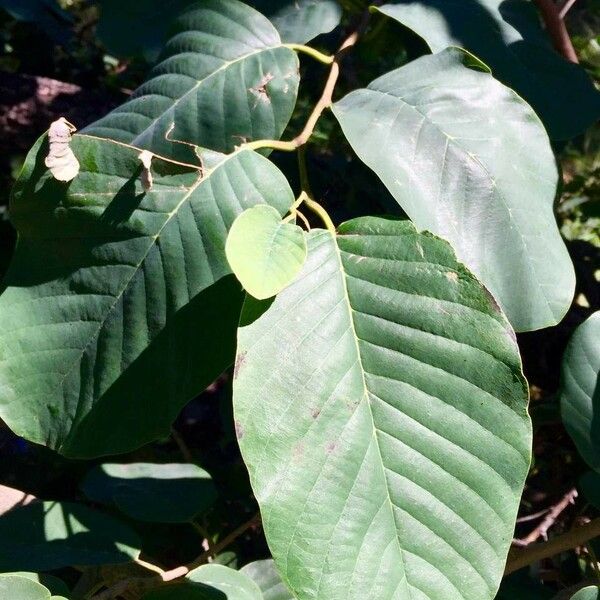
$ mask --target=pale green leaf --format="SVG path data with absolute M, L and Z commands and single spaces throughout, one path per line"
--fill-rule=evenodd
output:
M 23 572 L 15 572 L 11 573 L 1 574 L 27 578 L 40 584 L 47 588 L 52 593 L 54 594 L 69 595 L 69 589 L 63 581 L 52 575 L 43 573 Z
M 258 586 L 261 590 L 263 595 L 263 600 L 294 600 L 293 596 L 283 582 L 272 559 L 254 561 L 246 565 L 240 571 L 251 578 Z
M 540 116 L 553 139 L 567 139 L 579 134 L 600 118 L 600 95 L 583 68 L 566 60 L 555 51 L 547 35 L 540 26 L 540 19 L 533 2 L 526 0 L 396 0 L 379 7 L 380 11 L 410 28 L 423 38 L 435 53 L 454 45 L 471 51 L 491 67 L 495 77 L 516 91 L 529 102 Z M 576 105 L 576 110 L 566 109 Z
M 169 39 L 157 65 L 152 69 L 146 82 L 134 92 L 131 99 L 85 129 L 85 133 L 128 143 L 160 155 L 190 162 L 195 159 L 193 149 L 174 140 L 226 152 L 248 140 L 278 138 L 286 127 L 295 105 L 299 80 L 297 56 L 292 50 L 283 46 L 278 32 L 268 20 L 256 10 L 236 0 L 204 0 L 185 10 L 175 19 Z M 135 28 L 137 24 L 130 22 L 127 27 Z
M 306 243 L 303 230 L 295 224 L 283 221 L 278 211 L 270 206 L 255 206 L 243 212 L 233 223 L 226 242 L 226 254 L 230 267 L 247 292 L 259 299 L 269 298 L 277 294 L 291 282 L 301 269 L 306 259 Z
M 600 588 L 596 586 L 589 586 L 580 590 L 571 597 L 571 600 L 600 600 Z
M 562 419 L 580 454 L 591 468 L 600 471 L 600 310 L 591 316 L 576 329 L 565 351 L 562 364 L 560 396 Z
M 529 106 L 513 92 L 495 80 L 489 73 L 480 71 L 481 63 L 460 49 L 449 49 L 438 54 L 424 57 L 373 81 L 367 88 L 354 91 L 333 106 L 333 110 L 355 152 L 381 179 L 404 210 L 419 228 L 430 230 L 451 242 L 460 258 L 481 280 L 496 298 L 517 331 L 527 331 L 557 324 L 571 305 L 575 282 L 574 269 L 557 227 L 553 211 L 558 176 L 554 157 L 544 128 Z
M 106 464 L 98 465 L 88 473 L 81 486 L 82 490 L 89 499 L 115 506 L 126 515 L 142 521 L 172 523 L 192 521 L 196 515 L 208 509 L 217 497 L 216 489 L 208 473 L 194 464 L 168 464 L 130 463 L 128 464 Z
M 279 32 L 283 42 L 304 44 L 321 34 L 330 32 L 339 24 L 342 16 L 342 10 L 338 2 L 334 0 L 252 0 L 250 3 L 269 18 Z
M 116 564 L 130 562 L 139 555 L 140 541 L 136 534 L 126 525 L 113 517 L 75 503 L 47 501 L 37 501 L 25 506 L 16 508 L 0 516 L 0 570 L 24 569 L 34 571 L 46 571 L 74 565 L 83 566 L 105 564 Z
M 455 256 L 449 244 L 429 234 L 418 234 L 409 222 L 364 218 L 341 225 L 337 239 L 329 232 L 314 229 L 308 236 L 308 258 L 301 275 L 270 304 L 247 298 L 240 324 L 234 391 L 235 419 L 239 442 L 261 510 L 266 538 L 283 579 L 299 600 L 397 600 L 486 600 L 496 596 L 530 459 L 531 425 L 527 412 L 527 391 L 513 330 L 487 292 Z
M 50 592 L 42 585 L 28 578 L 23 577 L 11 574 L 3 575 L 0 575 L 0 597 L 4 600 L 50 600 Z
M 74 135 L 71 145 L 82 167 L 78 176 L 67 185 L 57 182 L 44 167 L 45 145 L 42 140 L 29 154 L 11 201 L 11 217 L 20 237 L 0 301 L 0 416 L 17 434 L 71 456 L 91 456 L 124 452 L 169 433 L 170 425 L 184 404 L 210 384 L 233 360 L 236 328 L 241 304 L 241 289 L 231 274 L 224 251 L 227 231 L 239 213 L 256 204 L 269 203 L 285 216 L 294 200 L 286 179 L 270 161 L 250 150 L 211 157 L 212 165 L 200 178 L 199 172 L 155 157 L 152 163 L 154 182 L 151 192 L 144 193 L 140 179 L 139 150 L 90 136 Z

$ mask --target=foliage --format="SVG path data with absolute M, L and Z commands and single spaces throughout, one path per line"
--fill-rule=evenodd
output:
M 519 510 L 535 513 L 528 494 L 545 468 L 532 435 L 560 416 L 579 453 L 569 477 L 600 511 L 598 405 L 600 349 L 593 290 L 596 285 L 561 238 L 596 241 L 597 158 L 593 124 L 600 114 L 600 96 L 584 67 L 566 61 L 553 50 L 533 4 L 524 0 L 399 0 L 370 6 L 361 0 L 114 2 L 56 4 L 46 0 L 8 9 L 15 18 L 34 22 L 66 47 L 73 43 L 72 14 L 98 17 L 97 36 L 111 54 L 101 59 L 128 73 L 133 91 L 108 113 L 58 141 L 78 172 L 64 181 L 45 165 L 55 139 L 44 133 L 29 151 L 11 194 L 10 219 L 19 236 L 0 297 L 0 418 L 16 435 L 15 450 L 70 472 L 65 487 L 20 484 L 40 498 L 0 489 L 0 596 L 26 600 L 172 600 L 323 600 L 380 599 L 479 600 L 554 595 L 527 571 L 502 576 L 539 560 L 545 544 L 510 552 Z M 565 337 L 589 315 L 573 334 L 564 354 L 559 396 L 528 410 L 537 388 L 524 379 L 522 352 L 542 327 Z M 585 539 L 564 563 L 576 564 L 578 589 L 599 568 L 593 543 Z M 566 506 L 544 510 L 537 537 L 544 537 Z M 69 34 L 58 38 L 47 21 L 50 8 Z M 589 46 L 577 41 L 588 71 L 595 73 Z M 123 85 L 116 67 L 102 84 L 119 90 Z M 551 541 L 564 553 L 574 528 Z M 596 586 L 577 591 L 573 598 L 596 598 Z

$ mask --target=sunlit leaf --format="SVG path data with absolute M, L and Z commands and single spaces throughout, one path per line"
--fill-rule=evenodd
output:
M 308 259 L 299 277 L 269 304 L 248 297 L 241 317 L 234 389 L 236 432 L 262 514 L 264 530 L 274 559 L 286 583 L 299 599 L 348 600 L 407 598 L 457 600 L 484 600 L 494 598 L 501 578 L 530 457 L 531 426 L 527 413 L 527 390 L 512 329 L 487 292 L 454 255 L 447 243 L 429 234 L 418 234 L 409 222 L 364 218 L 341 225 L 338 236 L 316 229 L 308 235 Z
M 559 323 L 571 304 L 575 282 L 574 269 L 557 227 L 553 211 L 558 176 L 554 157 L 544 128 L 531 109 L 519 96 L 495 80 L 474 57 L 458 49 L 449 49 L 438 54 L 424 57 L 375 80 L 366 88 L 352 92 L 332 107 L 355 152 L 380 178 L 417 227 L 432 231 L 451 242 L 459 257 L 480 279 L 492 293 L 517 331 L 533 330 Z
M 264 600 L 294 600 L 293 596 L 283 582 L 272 559 L 252 562 L 246 565 L 240 571 L 251 578 L 258 586 L 262 592 Z

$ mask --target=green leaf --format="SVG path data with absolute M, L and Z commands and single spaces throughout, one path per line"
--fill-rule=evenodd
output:
M 209 564 L 200 567 L 190 572 L 186 577 L 189 583 L 166 587 L 151 591 L 144 596 L 142 600 L 264 600 L 259 588 L 249 577 L 242 573 L 221 565 Z
M 285 178 L 271 162 L 249 149 L 217 157 L 201 179 L 197 171 L 156 158 L 152 162 L 154 186 L 145 194 L 139 179 L 142 166 L 136 149 L 83 135 L 74 135 L 71 145 L 81 165 L 81 173 L 68 185 L 55 181 L 43 165 L 46 148 L 43 140 L 30 152 L 11 202 L 11 217 L 20 237 L 0 301 L 0 416 L 15 433 L 35 442 L 45 444 L 69 456 L 86 457 L 127 451 L 169 433 L 170 425 L 184 404 L 204 389 L 233 361 L 236 328 L 242 299 L 240 287 L 231 277 L 225 253 L 226 232 L 240 212 L 259 203 L 270 203 L 284 216 L 295 199 Z
M 283 222 L 278 211 L 270 206 L 255 206 L 243 212 L 233 223 L 226 242 L 226 254 L 230 267 L 247 292 L 259 299 L 267 299 L 277 294 L 291 283 L 302 267 L 306 259 L 307 248 L 303 230 L 293 223 Z
M 0 570 L 6 571 L 20 569 L 35 571 L 47 571 L 75 565 L 82 566 L 127 563 L 139 555 L 140 541 L 135 533 L 126 525 L 110 516 L 75 503 L 47 501 L 37 501 L 25 506 L 16 508 L 0 516 Z
M 195 160 L 193 149 L 186 145 L 168 140 L 176 140 L 228 153 L 247 140 L 278 138 L 288 123 L 295 105 L 299 80 L 297 56 L 292 50 L 283 46 L 277 31 L 262 14 L 236 0 L 204 0 L 183 12 L 174 22 L 171 37 L 147 81 L 135 91 L 131 99 L 85 129 L 85 133 L 124 142 L 160 155 L 190 162 Z M 135 28 L 136 24 L 129 21 L 128 28 Z
M 7 600 L 50 600 L 50 592 L 42 585 L 28 578 L 23 577 L 11 574 L 5 575 L 0 575 L 0 598 Z
M 517 331 L 526 331 L 554 325 L 560 321 L 571 304 L 575 282 L 574 269 L 558 230 L 553 212 L 553 205 L 558 177 L 554 157 L 545 131 L 533 112 L 516 94 L 496 81 L 489 73 L 479 71 L 481 64 L 473 56 L 458 49 L 450 49 L 438 54 L 424 57 L 373 81 L 367 88 L 354 91 L 333 106 L 333 110 L 356 153 L 380 178 L 417 227 L 429 230 L 451 242 L 460 258 L 481 280 L 496 298 Z
M 338 1 L 331 0 L 252 0 L 251 4 L 269 18 L 279 32 L 283 42 L 304 44 L 321 34 L 330 32 L 341 22 L 342 11 Z
M 89 472 L 82 484 L 81 488 L 89 499 L 118 507 L 121 512 L 137 520 L 153 522 L 174 523 L 192 521 L 196 515 L 208 509 L 216 499 L 217 493 L 209 474 L 198 466 L 191 464 L 165 464 L 131 463 L 129 464 L 103 464 L 97 466 Z
M 0 0 L 0 9 L 4 9 L 8 13 L 17 20 L 35 23 L 40 29 L 57 43 L 62 44 L 67 44 L 71 39 L 73 35 L 72 27 L 73 25 L 73 16 L 68 12 L 62 9 L 60 5 L 54 0 Z
M 417 233 L 411 223 L 364 217 L 341 225 L 337 239 L 324 230 L 312 230 L 308 237 L 308 258 L 301 275 L 268 306 L 248 297 L 241 317 L 234 387 L 234 406 L 238 439 L 261 510 L 266 537 L 282 578 L 300 600 L 350 600 L 406 598 L 457 600 L 493 599 L 501 578 L 530 457 L 531 425 L 527 412 L 527 391 L 513 330 L 486 291 L 456 258 L 449 244 L 429 234 Z
M 495 76 L 526 99 L 540 116 L 553 139 L 568 139 L 582 132 L 600 118 L 600 95 L 583 68 L 566 60 L 555 52 L 546 34 L 541 28 L 539 16 L 532 2 L 520 0 L 395 0 L 377 9 L 421 35 L 434 53 L 451 46 L 459 46 L 474 53 L 491 67 Z M 577 106 L 577 110 L 566 110 L 570 106 Z
M 600 600 L 600 588 L 596 586 L 589 586 L 580 590 L 571 597 L 571 600 Z
M 69 589 L 63 581 L 52 575 L 43 573 L 23 572 L 15 572 L 11 573 L 2 574 L 2 576 L 8 575 L 12 576 L 21 577 L 37 582 L 47 588 L 53 594 L 69 595 Z
M 597 311 L 577 328 L 566 348 L 562 363 L 561 384 L 559 393 L 563 423 L 582 457 L 592 469 L 600 470 L 600 421 L 598 411 L 600 411 L 600 311 Z
M 272 559 L 252 562 L 246 565 L 240 571 L 251 578 L 258 586 L 262 592 L 262 596 L 263 600 L 294 600 L 294 598 L 283 582 Z

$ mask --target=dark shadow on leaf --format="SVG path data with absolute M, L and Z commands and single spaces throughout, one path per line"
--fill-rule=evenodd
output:
M 211 586 L 195 582 L 184 583 L 166 586 L 156 589 L 144 596 L 144 600 L 226 600 L 232 596 Z
M 145 196 L 144 192 L 136 194 L 136 184 L 142 172 L 143 167 L 140 162 L 139 168 L 133 174 L 129 180 L 121 187 L 107 207 L 102 215 L 101 220 L 111 225 L 115 225 L 127 221 L 133 214 Z

